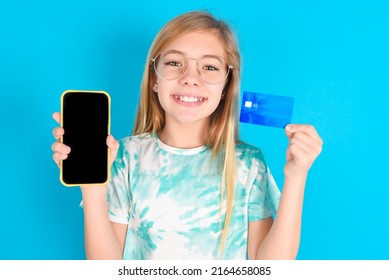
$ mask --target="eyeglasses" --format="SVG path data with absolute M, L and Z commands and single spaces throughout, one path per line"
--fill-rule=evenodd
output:
M 212 84 L 218 84 L 224 82 L 233 66 L 227 65 L 224 58 L 218 56 L 212 55 L 206 55 L 198 59 L 185 57 L 182 53 L 178 52 L 166 52 L 158 55 L 150 60 L 154 63 L 154 69 L 157 75 L 163 79 L 168 80 L 173 80 L 178 78 L 184 73 L 188 66 L 188 60 L 196 60 L 196 69 L 199 76 L 205 83 Z

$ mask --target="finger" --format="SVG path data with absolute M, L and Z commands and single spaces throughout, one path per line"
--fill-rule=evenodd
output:
M 60 165 L 59 162 L 60 162 L 59 159 L 58 159 L 56 154 L 54 153 L 52 156 L 53 160 L 59 168 Z
M 112 135 L 108 135 L 106 139 L 106 143 L 110 150 L 110 164 L 111 164 L 115 161 L 118 151 L 120 145 L 119 143 Z
M 303 159 L 307 158 L 307 153 L 297 144 L 292 143 L 289 147 L 290 153 L 295 159 L 299 159 L 300 162 L 302 158 Z
M 55 127 L 57 128 L 54 128 L 52 132 L 54 137 L 58 142 L 60 139 L 64 134 L 64 129 L 60 127 Z
M 53 158 L 56 163 L 59 163 L 59 161 L 64 160 L 68 158 L 68 155 L 66 154 L 64 154 L 56 152 L 56 153 L 53 154 Z
M 286 131 L 288 136 L 299 131 L 303 132 L 309 135 L 320 143 L 322 143 L 322 140 L 316 130 L 312 125 L 306 124 L 290 124 L 286 126 Z
M 106 141 L 107 146 L 113 151 L 117 151 L 119 147 L 119 143 L 112 135 L 108 135 Z
M 289 146 L 296 145 L 302 150 L 305 154 L 306 155 L 310 154 L 313 150 L 313 149 L 309 144 L 298 138 L 294 137 L 293 137 L 290 142 Z
M 321 144 L 318 140 L 313 138 L 307 134 L 303 132 L 296 132 L 295 134 L 294 132 L 292 139 L 294 138 L 299 139 L 304 142 L 308 144 L 313 150 L 315 150 L 319 152 L 321 151 Z
M 68 157 L 68 155 L 59 153 L 54 153 L 52 157 L 53 157 L 54 162 L 56 163 L 59 168 L 60 166 L 61 161 L 66 160 Z
M 64 154 L 69 154 L 71 152 L 71 148 L 68 146 L 64 144 L 59 142 L 54 142 L 56 143 L 53 143 L 51 147 L 53 152 L 56 152 Z
M 59 112 L 54 112 L 52 115 L 53 119 L 58 123 L 60 123 L 61 116 Z
M 316 146 L 312 146 L 308 143 L 296 137 L 293 137 L 290 142 L 289 146 L 290 152 L 293 157 L 298 158 L 301 160 L 309 160 L 309 161 L 313 160 L 320 154 L 321 150 Z

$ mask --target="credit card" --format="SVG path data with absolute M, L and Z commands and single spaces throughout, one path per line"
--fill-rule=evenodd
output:
M 294 102 L 294 98 L 290 97 L 252 92 L 244 91 L 242 101 L 240 116 L 240 122 L 242 122 L 260 125 L 267 126 L 282 128 L 291 123 L 292 119 L 293 108 Z

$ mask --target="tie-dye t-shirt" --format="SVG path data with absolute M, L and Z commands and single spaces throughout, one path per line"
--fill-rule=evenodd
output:
M 220 218 L 221 182 L 222 165 L 220 160 L 212 158 L 212 150 L 205 146 L 191 149 L 179 149 L 166 145 L 154 134 L 147 133 L 122 139 L 117 157 L 112 167 L 112 176 L 108 189 L 108 204 L 110 221 L 128 225 L 123 255 L 123 259 L 247 259 L 247 244 L 248 222 L 272 217 L 278 206 L 280 193 L 259 149 L 247 144 L 239 143 L 236 148 L 237 158 L 237 169 L 234 206 L 224 250 L 220 253 L 221 226 L 224 222 L 225 204 Z

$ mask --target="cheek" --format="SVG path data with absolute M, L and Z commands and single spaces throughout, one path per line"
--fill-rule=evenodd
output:
M 163 80 L 159 78 L 158 78 L 155 83 L 157 85 L 158 89 L 158 94 L 165 94 L 166 92 L 170 92 L 170 88 L 172 87 L 172 83 L 168 81 Z
M 213 90 L 208 92 L 209 94 L 209 98 L 212 108 L 213 111 L 217 109 L 220 103 L 221 101 L 222 103 L 222 93 L 223 87 L 218 86 L 218 88 L 214 88 Z
M 170 96 L 168 87 L 165 87 L 167 86 L 163 84 L 165 83 L 158 83 L 158 91 L 154 93 L 159 101 L 160 104 L 165 111 L 168 103 L 170 100 Z
M 210 87 L 208 90 L 209 96 L 213 96 L 211 97 L 219 100 L 223 97 L 222 96 L 224 87 L 224 85 L 213 85 L 211 89 Z

